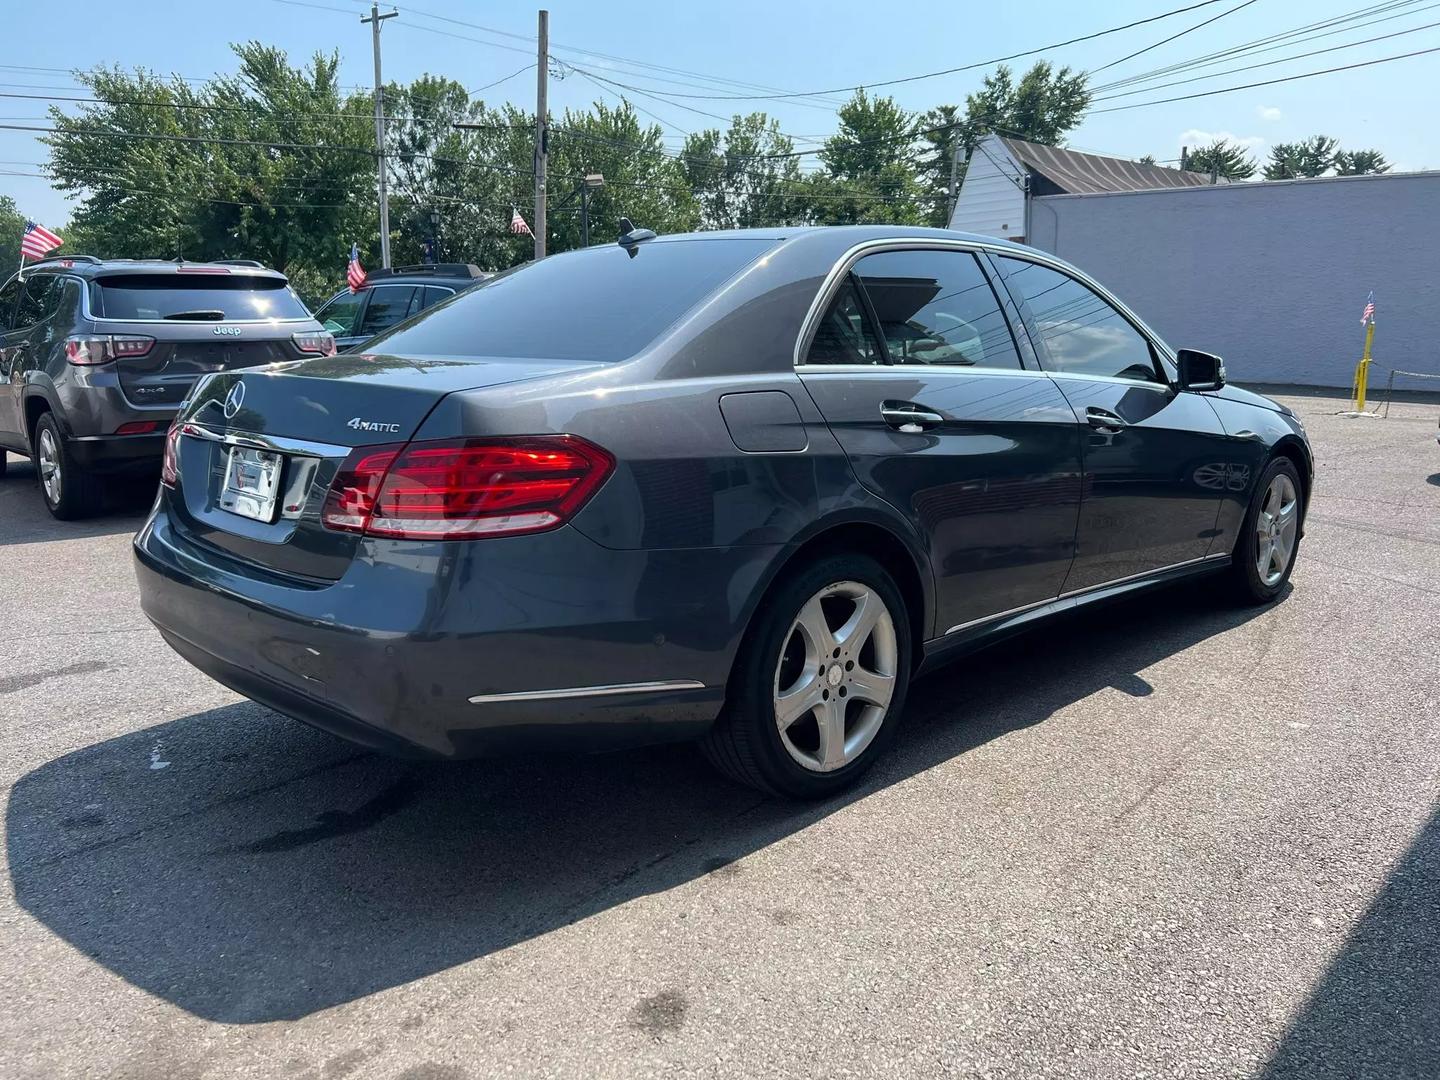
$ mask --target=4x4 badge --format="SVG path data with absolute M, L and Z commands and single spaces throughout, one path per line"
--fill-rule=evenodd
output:
M 224 417 L 228 420 L 233 418 L 242 407 L 245 394 L 245 383 L 237 382 L 230 390 L 224 401 L 223 410 Z

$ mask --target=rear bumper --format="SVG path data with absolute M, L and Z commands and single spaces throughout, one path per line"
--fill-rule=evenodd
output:
M 777 550 L 748 548 L 652 552 L 606 550 L 570 528 L 536 536 L 449 545 L 443 557 L 429 544 L 370 541 L 341 580 L 319 587 L 263 577 L 174 532 L 162 503 L 135 539 L 136 568 L 145 613 L 180 655 L 222 684 L 275 710 L 365 746 L 396 754 L 465 758 L 518 749 L 601 750 L 698 737 L 712 724 L 723 702 L 725 682 L 749 613 L 748 599 Z M 468 565 L 444 566 L 446 556 Z
M 164 452 L 165 432 L 156 434 L 113 436 L 95 436 L 72 438 L 66 442 L 72 458 L 84 469 L 97 472 L 139 472 L 159 469 Z

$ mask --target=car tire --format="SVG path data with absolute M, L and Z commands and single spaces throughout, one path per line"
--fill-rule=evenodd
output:
M 1233 552 L 1230 573 L 1233 597 L 1241 604 L 1255 605 L 1272 603 L 1286 587 L 1297 558 L 1304 514 L 1304 490 L 1298 470 L 1289 457 L 1277 456 L 1271 460 L 1263 471 L 1253 493 Z
M 834 554 L 782 578 L 761 604 L 735 662 L 722 715 L 700 744 L 707 758 L 729 778 L 774 795 L 798 799 L 817 799 L 831 796 L 855 783 L 883 752 L 894 736 L 905 701 L 911 669 L 912 641 L 904 599 L 892 578 L 879 563 L 863 555 Z M 781 709 L 789 713 L 787 725 L 781 723 Z
M 66 521 L 79 519 L 95 514 L 102 507 L 103 491 L 99 478 L 81 467 L 75 461 L 52 413 L 46 412 L 40 416 L 35 428 L 33 458 L 39 487 L 47 508 L 56 519 Z

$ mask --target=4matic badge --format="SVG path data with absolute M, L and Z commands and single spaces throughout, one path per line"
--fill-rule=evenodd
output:
M 400 428 L 398 423 L 387 423 L 368 420 L 356 417 L 349 420 L 346 426 L 354 430 L 361 431 L 387 433 L 398 433 Z

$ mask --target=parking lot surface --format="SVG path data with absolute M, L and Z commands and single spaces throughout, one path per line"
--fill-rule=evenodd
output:
M 1098 609 L 981 653 L 916 685 L 897 748 L 853 795 L 821 806 L 778 803 L 722 781 L 686 746 L 607 756 L 417 765 L 369 755 L 238 698 L 174 657 L 139 612 L 128 549 L 149 497 L 133 492 L 107 517 L 72 525 L 50 521 L 21 460 L 0 483 L 0 804 L 6 832 L 0 890 L 0 1076 L 391 1078 L 445 1080 L 501 1074 L 567 1076 L 1436 1077 L 1440 1071 L 1440 467 L 1435 403 L 1396 404 L 1388 420 L 1341 418 L 1336 398 L 1281 395 L 1303 418 L 1317 447 L 1318 486 L 1291 591 L 1274 608 L 1233 610 L 1198 585 Z

